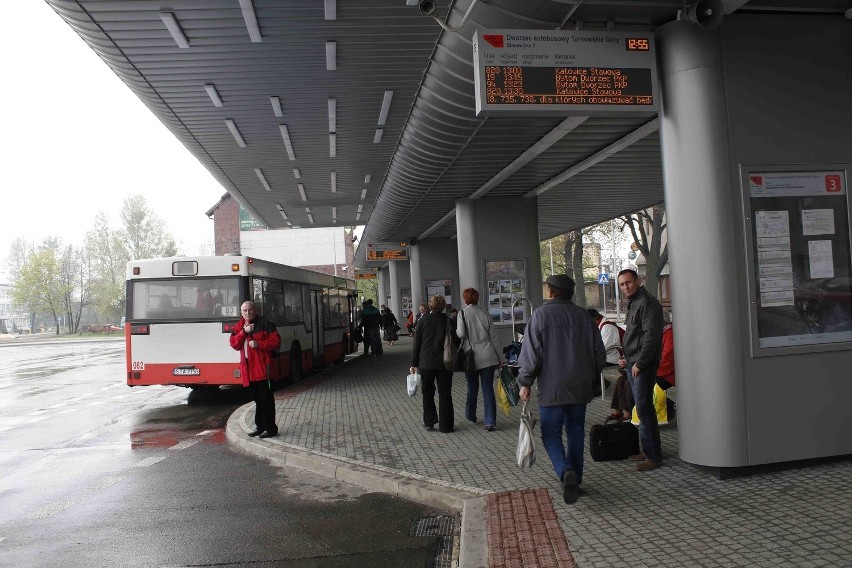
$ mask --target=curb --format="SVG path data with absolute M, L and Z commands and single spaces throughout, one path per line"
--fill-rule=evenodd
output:
M 295 467 L 365 488 L 429 506 L 462 513 L 459 560 L 459 568 L 488 568 L 487 528 L 485 514 L 485 497 L 490 491 L 433 480 L 427 477 L 380 466 L 370 465 L 350 459 L 331 455 L 286 443 L 273 438 L 262 440 L 249 437 L 246 418 L 255 403 L 249 403 L 237 409 L 229 418 L 226 427 L 226 439 L 244 452 L 263 458 L 275 465 Z

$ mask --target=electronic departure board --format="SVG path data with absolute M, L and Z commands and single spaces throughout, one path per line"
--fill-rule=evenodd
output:
M 409 259 L 408 252 L 408 242 L 399 242 L 397 243 L 367 243 L 366 260 L 369 261 L 406 261 Z
M 408 251 L 404 249 L 398 249 L 394 250 L 367 250 L 367 260 L 370 261 L 393 260 L 408 260 Z
M 653 34 L 617 32 L 578 32 L 522 30 L 477 32 L 474 38 L 476 106 L 478 115 L 503 114 L 563 115 L 570 114 L 596 116 L 652 113 L 658 110 L 658 92 Z

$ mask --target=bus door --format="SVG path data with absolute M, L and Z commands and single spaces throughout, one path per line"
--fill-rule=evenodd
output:
M 325 325 L 323 303 L 323 291 L 311 289 L 310 292 L 313 311 L 312 321 L 313 325 L 312 335 L 313 343 L 313 358 L 315 362 L 324 360 L 325 354 L 325 344 L 324 331 Z

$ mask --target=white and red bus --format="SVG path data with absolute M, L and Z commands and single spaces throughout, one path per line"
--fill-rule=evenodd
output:
M 137 260 L 128 262 L 126 279 L 127 307 L 125 326 L 127 378 L 128 386 L 157 385 L 177 385 L 193 387 L 243 384 L 239 370 L 239 353 L 229 346 L 229 334 L 241 316 L 240 307 L 245 300 L 253 300 L 258 313 L 275 324 L 282 338 L 281 347 L 273 360 L 270 379 L 291 382 L 300 380 L 302 372 L 318 364 L 342 362 L 355 346 L 352 336 L 356 296 L 355 281 L 243 256 L 201 256 Z

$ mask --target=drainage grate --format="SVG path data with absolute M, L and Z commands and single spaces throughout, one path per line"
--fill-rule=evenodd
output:
M 409 532 L 409 536 L 424 537 L 437 537 L 431 547 L 429 556 L 432 560 L 427 566 L 431 568 L 453 568 L 454 546 L 456 531 L 456 517 L 423 517 L 413 523 Z
M 412 525 L 408 536 L 452 536 L 454 531 L 454 517 L 441 516 L 437 517 L 424 517 L 415 521 Z

